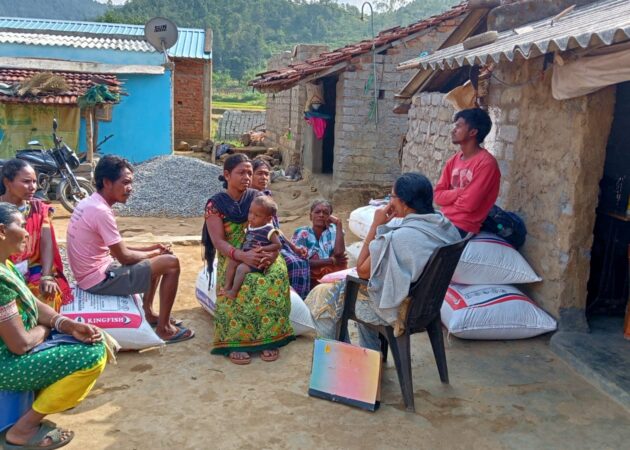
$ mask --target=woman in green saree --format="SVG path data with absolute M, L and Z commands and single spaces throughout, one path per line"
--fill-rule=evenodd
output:
M 216 251 L 218 251 L 217 286 L 223 286 L 228 258 L 265 270 L 261 273 L 248 273 L 236 299 L 230 299 L 218 293 L 216 303 L 214 345 L 212 353 L 227 355 L 233 363 L 242 365 L 251 363 L 250 352 L 261 352 L 261 359 L 274 362 L 279 356 L 279 348 L 294 339 L 293 330 L 289 320 L 290 308 L 290 288 L 286 265 L 279 252 L 247 251 L 240 250 L 246 234 L 249 208 L 253 199 L 262 193 L 250 188 L 253 171 L 251 162 L 245 155 L 237 154 L 225 159 L 223 175 L 219 177 L 224 183 L 225 191 L 215 195 L 207 202 L 205 213 L 205 222 L 202 239 L 205 247 L 205 258 L 210 272 Z
M 2 449 L 47 449 L 58 448 L 69 443 L 74 434 L 42 419 L 47 415 L 61 412 L 74 407 L 86 397 L 104 368 L 107 356 L 101 332 L 92 325 L 76 322 L 62 316 L 49 306 L 38 300 L 29 289 L 23 277 L 8 259 L 11 254 L 23 252 L 29 235 L 25 228 L 25 219 L 14 205 L 2 202 L 0 206 L 0 391 L 38 391 L 34 404 L 7 431 L 0 444 Z

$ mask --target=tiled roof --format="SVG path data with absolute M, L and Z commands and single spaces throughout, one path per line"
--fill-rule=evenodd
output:
M 468 12 L 468 3 L 464 2 L 441 14 L 416 22 L 405 27 L 396 27 L 382 31 L 373 39 L 364 40 L 358 43 L 349 45 L 332 51 L 322 53 L 317 57 L 292 64 L 286 67 L 261 73 L 248 84 L 263 92 L 275 92 L 289 89 L 294 86 L 308 76 L 322 72 L 340 63 L 349 61 L 353 58 L 370 52 L 373 44 L 377 49 L 381 47 L 436 26 L 440 25 L 447 21 L 455 19 Z
M 19 96 L 11 96 L 0 93 L 0 103 L 23 103 L 44 104 L 67 105 L 77 105 L 79 97 L 83 95 L 89 88 L 97 84 L 104 84 L 108 85 L 109 89 L 114 92 L 119 92 L 121 84 L 115 75 L 92 74 L 88 73 L 56 72 L 52 72 L 56 75 L 63 77 L 66 81 L 69 87 L 68 91 L 57 95 Z M 11 85 L 16 83 L 20 83 L 43 71 L 35 70 L 0 69 L 0 83 Z
M 138 25 L 40 19 L 0 17 L 0 32 L 10 32 L 23 36 L 23 41 L 11 41 L 17 43 L 39 45 L 71 46 L 77 48 L 95 48 L 151 52 L 156 51 L 144 39 L 144 25 Z M 178 40 L 174 46 L 168 50 L 169 56 L 174 57 L 198 59 L 211 59 L 211 53 L 205 53 L 205 30 L 193 28 L 179 28 Z M 41 44 L 42 35 L 46 35 L 53 43 Z M 29 41 L 26 36 L 30 33 L 35 36 L 40 36 L 37 41 Z M 61 39 L 65 36 L 75 38 L 68 40 Z

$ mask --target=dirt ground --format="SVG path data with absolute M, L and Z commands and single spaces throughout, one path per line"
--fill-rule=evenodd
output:
M 174 236 L 185 237 L 198 238 L 203 224 L 203 216 L 193 218 L 157 218 L 135 217 L 118 217 L 119 230 L 123 236 L 138 241 L 146 240 L 147 242 L 162 238 L 166 240 L 172 240 Z M 309 209 L 312 202 L 316 199 L 322 198 L 318 191 L 307 182 L 302 180 L 297 182 L 281 181 L 276 182 L 271 185 L 274 199 L 278 205 L 282 231 L 289 237 L 295 228 L 310 224 Z M 55 222 L 58 237 L 63 241 L 70 214 L 59 205 L 56 209 Z M 347 220 L 351 210 L 345 209 L 340 209 L 333 212 L 344 220 L 345 228 L 347 229 Z M 349 231 L 345 236 L 348 244 L 359 239 Z
M 538 449 L 626 449 L 630 440 L 630 414 L 573 372 L 548 349 L 548 337 L 518 341 L 478 342 L 448 338 L 447 349 L 451 385 L 441 385 L 426 335 L 414 335 L 412 341 L 416 413 L 405 412 L 394 366 L 389 360 L 383 376 L 381 409 L 372 413 L 308 396 L 313 336 L 302 337 L 282 350 L 280 360 L 270 364 L 255 358 L 249 366 L 234 366 L 225 357 L 210 355 L 213 330 L 212 318 L 198 305 L 194 293 L 195 280 L 202 265 L 200 246 L 191 239 L 174 247 L 183 267 L 174 313 L 198 333 L 193 340 L 167 347 L 164 352 L 120 353 L 118 365 L 108 367 L 88 398 L 74 410 L 49 418 L 77 433 L 68 449 L 278 449 L 345 448 Z M 119 218 L 120 228 L 127 239 L 151 240 L 164 236 L 198 236 L 203 219 Z M 306 211 L 315 194 L 306 183 L 283 183 L 273 186 L 287 233 L 308 222 Z M 64 236 L 68 215 L 60 212 L 55 222 L 60 237 Z M 339 215 L 347 219 L 348 211 L 341 211 Z

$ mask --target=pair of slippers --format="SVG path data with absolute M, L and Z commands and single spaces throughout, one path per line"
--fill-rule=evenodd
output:
M 251 357 L 248 352 L 231 352 L 228 356 L 231 362 L 237 365 L 246 365 L 251 363 Z M 279 358 L 279 349 L 269 349 L 267 350 L 263 350 L 260 355 L 261 360 L 268 362 L 273 362 Z M 241 356 L 246 355 L 246 358 Z

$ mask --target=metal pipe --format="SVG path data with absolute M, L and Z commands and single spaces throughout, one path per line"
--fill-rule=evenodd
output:
M 374 32 L 373 11 L 373 7 L 369 1 L 365 1 L 362 5 L 361 12 L 361 20 L 364 21 L 364 9 L 366 5 L 368 5 L 371 13 L 370 17 L 371 21 L 372 47 L 373 69 L 373 77 L 374 99 L 374 109 L 375 124 L 378 124 L 378 92 L 377 88 L 376 67 L 375 37 Z

